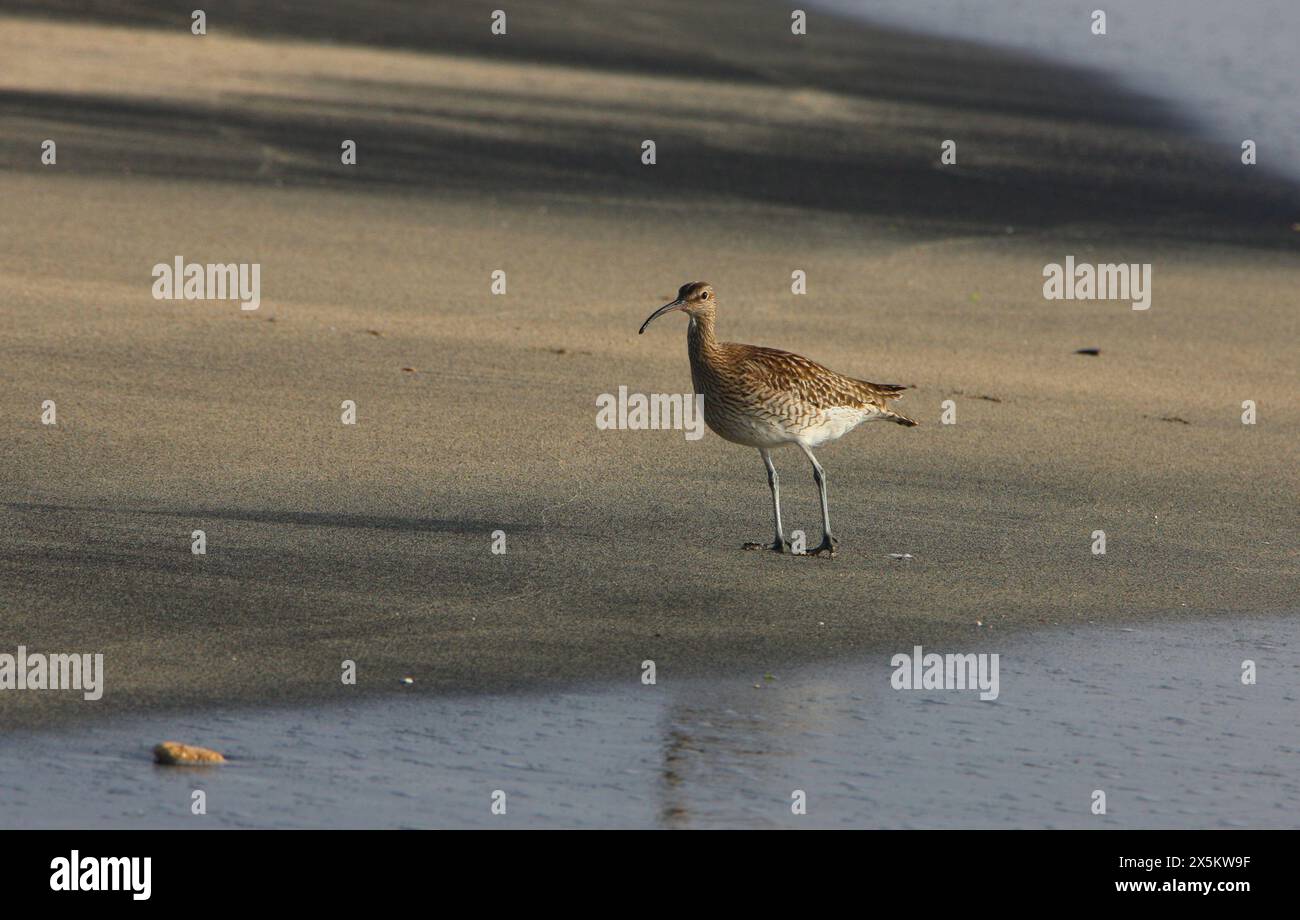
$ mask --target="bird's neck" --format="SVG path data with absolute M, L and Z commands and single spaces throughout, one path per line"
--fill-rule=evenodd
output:
M 688 350 L 692 363 L 707 363 L 717 354 L 718 344 L 714 329 L 714 316 L 706 314 L 691 317 L 688 329 Z

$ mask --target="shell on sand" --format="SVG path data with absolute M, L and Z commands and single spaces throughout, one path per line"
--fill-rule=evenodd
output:
M 225 762 L 225 758 L 219 752 L 201 747 L 184 744 L 172 741 L 166 741 L 155 746 L 153 752 L 156 763 L 172 765 L 212 764 Z

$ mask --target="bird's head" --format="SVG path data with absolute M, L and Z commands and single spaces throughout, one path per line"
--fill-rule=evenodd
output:
M 712 316 L 716 308 L 716 295 L 708 282 L 692 282 L 681 286 L 676 300 L 661 307 L 648 317 L 640 328 L 639 333 L 643 333 L 650 323 L 659 317 L 667 313 L 680 310 L 693 317 Z

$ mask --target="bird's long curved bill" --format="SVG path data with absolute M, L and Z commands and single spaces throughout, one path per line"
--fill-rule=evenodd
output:
M 647 318 L 640 328 L 638 334 L 642 334 L 649 325 L 657 318 L 669 312 L 680 309 L 684 306 L 682 300 L 678 299 L 659 308 Z

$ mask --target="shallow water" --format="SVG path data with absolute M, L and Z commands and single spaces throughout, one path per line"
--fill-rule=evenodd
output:
M 1300 30 L 1300 3 L 1288 0 L 1133 0 L 1120 4 L 1082 3 L 1071 0 L 816 0 L 815 4 L 875 23 L 904 26 L 918 31 L 1030 52 L 1045 58 L 1106 73 L 1134 89 L 1182 103 L 1187 114 L 1202 127 L 1208 142 L 1222 145 L 1227 163 L 1238 165 L 1242 139 L 1256 140 L 1260 165 L 1300 178 L 1300 68 L 1296 64 L 1296 45 Z M 1106 10 L 1108 34 L 1096 37 L 1090 30 L 1093 9 Z
M 972 648 L 933 648 L 926 651 L 999 653 L 999 697 L 982 702 L 973 691 L 901 691 L 892 689 L 889 657 L 736 679 L 678 680 L 661 671 L 653 687 L 632 676 L 626 685 L 530 695 L 443 698 L 417 692 L 351 706 L 139 717 L 58 732 L 10 733 L 0 737 L 0 827 L 720 827 L 1300 827 L 1300 654 L 1300 614 L 1052 630 L 1004 640 L 991 630 Z M 164 738 L 210 745 L 232 757 L 231 764 L 209 769 L 156 767 L 148 748 Z M 190 814 L 191 792 L 206 791 L 207 815 Z M 1091 794 L 1099 788 L 1107 795 L 1107 814 L 1091 814 Z M 1258 684 L 1240 683 L 1244 659 L 1257 662 Z M 493 790 L 506 792 L 506 815 L 489 811 Z M 792 814 L 792 792 L 807 794 L 807 815 Z

